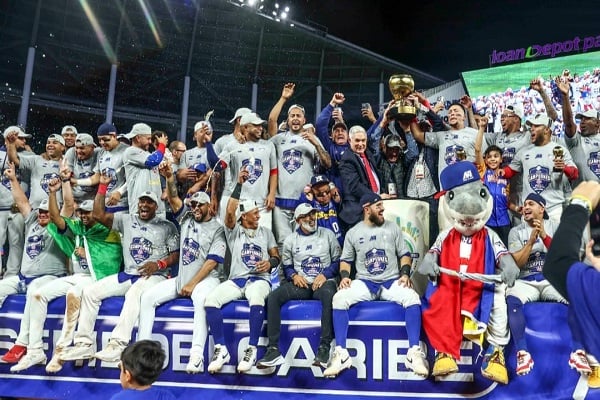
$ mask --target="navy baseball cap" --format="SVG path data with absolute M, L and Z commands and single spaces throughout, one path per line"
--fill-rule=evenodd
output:
M 203 163 L 197 163 L 193 165 L 192 166 L 192 170 L 193 168 L 196 172 L 205 173 L 207 170 L 206 165 Z
M 326 184 L 330 183 L 329 179 L 324 175 L 316 175 L 312 177 L 310 182 L 312 187 L 313 186 L 322 184 Z
M 546 207 L 546 200 L 540 195 L 536 193 L 531 193 L 526 197 L 525 201 L 530 200 L 531 200 L 537 203 L 543 207 L 544 207 L 544 211 L 543 218 L 545 219 L 549 219 L 549 216 L 545 209 Z
M 474 163 L 467 161 L 459 161 L 444 168 L 440 175 L 440 184 L 442 190 L 433 196 L 437 199 L 444 195 L 447 191 L 459 186 L 472 182 L 480 181 L 479 173 Z
M 112 133 L 117 134 L 117 128 L 112 124 L 108 123 L 104 123 L 99 126 L 97 130 L 97 134 L 98 136 L 107 135 Z
M 376 203 L 382 200 L 382 199 L 379 194 L 372 192 L 373 193 L 368 193 L 362 196 L 360 200 L 360 205 L 364 208 Z

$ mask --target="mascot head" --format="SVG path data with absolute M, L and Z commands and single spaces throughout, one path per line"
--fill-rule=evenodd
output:
M 442 202 L 443 211 L 450 221 L 455 229 L 465 236 L 470 236 L 482 229 L 491 215 L 493 208 L 493 200 L 487 188 L 480 179 L 477 169 L 473 163 L 468 161 L 461 161 L 445 167 L 440 174 L 440 183 L 443 190 L 436 195 L 437 198 L 444 196 L 444 202 Z

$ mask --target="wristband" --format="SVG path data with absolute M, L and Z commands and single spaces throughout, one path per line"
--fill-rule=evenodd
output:
M 272 269 L 276 268 L 279 264 L 279 258 L 275 256 L 271 256 L 269 259 L 269 261 L 271 269 Z
M 570 201 L 569 204 L 574 204 L 582 206 L 586 208 L 591 214 L 592 210 L 593 212 L 591 202 L 586 196 L 576 194 L 572 196 Z
M 410 276 L 411 266 L 412 265 L 406 264 L 405 264 L 401 266 L 400 271 L 400 276 L 401 276 L 405 275 Z
M 70 178 L 66 178 L 68 179 L 61 179 L 61 180 L 63 183 L 70 182 Z
M 92 186 L 93 183 L 92 182 L 91 178 L 84 178 L 80 179 L 76 179 L 76 185 L 81 186 Z
M 158 260 L 156 262 L 158 266 L 159 270 L 163 270 L 166 269 L 167 265 L 167 263 L 163 260 Z
M 346 270 L 341 270 L 340 273 L 341 279 L 348 278 L 350 278 L 350 272 Z
M 242 186 L 240 183 L 237 183 L 230 197 L 234 199 L 239 200 L 240 198 Z
M 97 194 L 104 196 L 106 195 L 108 187 L 106 184 L 100 184 L 98 187 Z

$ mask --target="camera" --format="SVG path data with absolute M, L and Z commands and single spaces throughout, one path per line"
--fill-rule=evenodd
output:
M 370 103 L 362 103 L 361 106 L 361 110 L 367 110 L 371 108 L 371 107 Z

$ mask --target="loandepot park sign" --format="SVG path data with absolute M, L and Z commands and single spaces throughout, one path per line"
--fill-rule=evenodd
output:
M 507 62 L 525 60 L 531 60 L 540 57 L 550 56 L 552 58 L 560 54 L 576 52 L 585 52 L 600 48 L 600 35 L 586 37 L 582 39 L 578 36 L 570 40 L 559 42 L 548 43 L 541 45 L 535 44 L 528 47 L 503 51 L 494 50 L 490 57 L 490 65 L 500 64 Z

